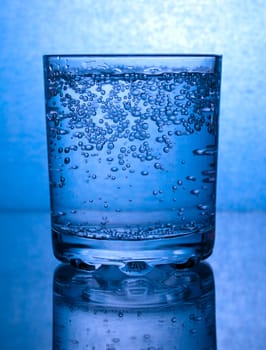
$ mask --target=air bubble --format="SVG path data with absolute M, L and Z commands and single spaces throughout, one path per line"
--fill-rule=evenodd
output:
M 86 145 L 82 147 L 82 150 L 90 151 L 93 150 L 94 146 L 92 145 Z
M 186 179 L 190 181 L 196 181 L 196 178 L 193 176 L 187 176 Z
M 178 180 L 177 183 L 180 187 L 183 183 L 183 181 L 182 180 Z
M 101 151 L 103 148 L 103 144 L 98 143 L 97 145 L 96 143 L 96 147 L 97 151 Z
M 199 204 L 198 206 L 197 204 L 197 208 L 200 210 L 207 210 L 208 209 L 208 205 Z
M 157 169 L 161 169 L 162 168 L 161 164 L 157 162 L 157 163 L 154 164 L 154 168 Z
M 215 183 L 216 182 L 216 178 L 214 177 L 207 177 L 209 178 L 204 178 L 202 181 L 205 183 Z
M 57 212 L 55 215 L 58 216 L 62 216 L 66 215 L 66 213 L 62 211 Z
M 141 171 L 141 175 L 145 176 L 149 175 L 149 172 L 147 171 Z
M 62 129 L 57 129 L 57 134 L 60 135 L 65 135 L 69 133 L 69 131 Z
M 179 100 L 178 101 L 186 99 L 185 98 L 185 96 L 181 95 L 177 95 L 176 97 L 175 95 L 175 100 Z
M 156 137 L 156 139 L 155 140 L 159 143 L 163 143 L 164 141 L 162 137 Z
M 198 195 L 197 196 L 200 194 L 200 190 L 196 189 L 192 190 L 189 192 L 194 195 Z
M 69 164 L 70 163 L 70 159 L 71 158 L 68 157 L 64 158 L 64 162 L 65 164 Z
M 198 322 L 202 320 L 202 317 L 200 316 L 196 316 L 195 314 L 191 314 L 189 317 L 190 320 Z
M 216 154 L 217 152 L 216 150 L 212 150 L 207 148 L 205 149 L 197 149 L 193 151 L 193 154 L 201 156 L 207 155 L 205 156 L 212 156 Z
M 110 151 L 111 150 L 114 148 L 114 144 L 112 143 L 108 143 L 107 147 Z

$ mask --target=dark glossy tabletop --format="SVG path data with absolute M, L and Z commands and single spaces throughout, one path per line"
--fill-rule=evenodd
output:
M 1 299 L 0 318 L 1 349 L 6 350 L 20 349 L 33 350 L 66 349 L 64 346 L 52 349 L 52 336 L 53 322 L 56 327 L 58 319 L 53 319 L 53 283 L 54 273 L 59 264 L 52 255 L 50 232 L 50 221 L 48 213 L 11 212 L 1 213 L 1 261 L 0 268 L 1 284 L 0 295 Z M 265 315 L 266 293 L 265 279 L 266 263 L 266 244 L 264 238 L 266 231 L 266 213 L 217 213 L 217 224 L 216 243 L 214 253 L 208 260 L 214 275 L 216 300 L 215 304 L 216 318 L 217 349 L 253 349 L 257 350 L 266 348 L 266 320 Z M 68 349 L 94 349 L 98 350 L 115 349 L 122 349 L 118 342 L 103 348 L 87 344 L 83 347 L 76 334 L 76 341 Z M 168 350 L 167 344 L 162 347 L 153 347 L 147 343 L 145 349 Z M 194 346 L 193 349 L 200 349 Z

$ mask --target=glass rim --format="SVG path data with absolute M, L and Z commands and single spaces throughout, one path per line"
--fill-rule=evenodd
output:
M 149 53 L 143 54 L 126 54 L 121 53 L 117 54 L 99 54 L 45 55 L 43 57 L 44 70 L 50 64 L 54 65 L 53 69 L 68 72 L 72 71 L 73 73 L 78 74 L 98 73 L 115 75 L 131 73 L 141 73 L 151 75 L 156 75 L 166 73 L 191 72 L 212 73 L 221 71 L 222 55 L 210 54 L 165 54 L 167 53 L 161 54 L 157 53 L 153 54 Z
M 101 53 L 93 53 L 91 54 L 44 54 L 43 57 L 46 58 L 80 58 L 89 57 L 98 58 L 96 57 L 102 58 L 106 58 L 111 57 L 109 58 L 122 57 L 120 58 L 127 57 L 131 58 L 129 57 L 135 58 L 133 57 L 146 58 L 152 57 L 163 58 L 201 58 L 201 59 L 205 57 L 208 58 L 221 58 L 224 56 L 221 54 L 205 54 L 201 53 L 197 54 L 183 53 L 185 54 L 165 53 L 134 53 L 130 54 L 124 53 L 111 53 L 105 53 L 107 54 Z

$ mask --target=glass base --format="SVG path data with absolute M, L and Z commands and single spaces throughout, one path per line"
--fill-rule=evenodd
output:
M 63 262 L 67 262 L 77 267 L 85 269 L 92 269 L 97 268 L 102 265 L 117 265 L 126 272 L 133 269 L 142 270 L 146 270 L 151 266 L 163 264 L 175 264 L 181 267 L 188 267 L 210 256 L 212 252 L 214 241 L 214 232 L 209 232 L 188 234 L 172 238 L 133 241 L 119 240 L 90 239 L 53 231 L 53 245 L 55 257 Z

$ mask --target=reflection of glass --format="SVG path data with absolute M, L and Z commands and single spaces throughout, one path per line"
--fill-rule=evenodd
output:
M 174 265 L 163 265 L 155 267 L 144 274 L 138 274 L 138 266 L 134 265 L 125 275 L 117 266 L 103 266 L 94 271 L 77 270 L 67 265 L 62 265 L 56 270 L 54 278 L 54 314 L 53 325 L 54 329 L 53 350 L 73 350 L 77 349 L 92 350 L 168 350 L 181 349 L 209 350 L 216 349 L 214 279 L 212 271 L 209 265 L 204 262 L 190 269 L 176 269 Z
M 63 262 L 79 259 L 88 264 L 123 264 L 133 261 L 145 261 L 151 264 L 174 263 L 183 264 L 190 259 L 197 260 L 206 258 L 211 254 L 214 240 L 215 218 L 216 179 L 221 68 L 221 56 L 214 55 L 45 55 L 44 60 L 47 132 L 54 253 Z

